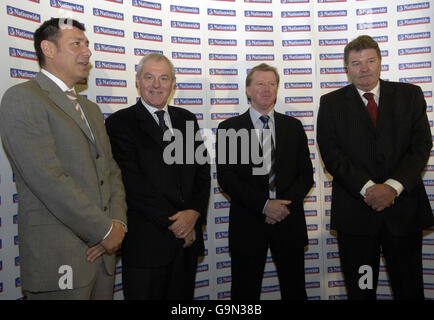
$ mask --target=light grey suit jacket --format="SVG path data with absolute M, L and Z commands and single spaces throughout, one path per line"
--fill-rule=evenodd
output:
M 126 207 L 124 190 L 119 169 L 113 158 L 101 111 L 97 105 L 82 96 L 77 97 L 87 118 L 95 138 L 93 142 L 88 128 L 66 95 L 55 83 L 42 73 L 38 73 L 35 79 L 14 86 L 8 89 L 2 99 L 0 109 L 0 134 L 16 178 L 16 185 L 19 199 L 18 210 L 18 223 L 21 281 L 23 289 L 33 292 L 59 290 L 59 268 L 63 265 L 71 265 L 73 272 L 73 288 L 79 288 L 89 284 L 96 272 L 99 259 L 94 263 L 86 263 L 86 250 L 100 242 L 111 227 L 112 219 L 117 219 L 126 223 Z M 107 272 L 113 274 L 115 266 L 115 257 L 104 254 L 103 258 Z

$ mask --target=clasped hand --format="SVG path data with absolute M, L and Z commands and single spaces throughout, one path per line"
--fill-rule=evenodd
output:
M 364 202 L 368 205 L 375 211 L 379 212 L 393 205 L 397 194 L 396 190 L 390 186 L 386 184 L 376 184 L 366 189 L 365 197 Z

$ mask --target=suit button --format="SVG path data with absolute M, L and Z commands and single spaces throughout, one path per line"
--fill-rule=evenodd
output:
M 102 179 L 100 182 L 101 187 L 104 183 L 104 181 Z
M 99 159 L 100 157 L 100 155 L 98 153 L 96 156 L 96 159 Z
M 106 206 L 104 206 L 103 210 L 106 211 L 108 210 L 108 207 Z

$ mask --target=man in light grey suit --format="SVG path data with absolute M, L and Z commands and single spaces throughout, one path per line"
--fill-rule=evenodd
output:
M 8 88 L 2 99 L 0 109 L 0 134 L 16 178 L 16 185 L 19 196 L 18 217 L 19 244 L 22 287 L 28 299 L 113 299 L 115 252 L 120 246 L 125 234 L 126 210 L 125 196 L 119 168 L 113 158 L 102 115 L 97 105 L 84 97 L 75 95 L 74 85 L 87 77 L 90 57 L 89 42 L 84 33 L 84 28 L 78 21 L 67 19 L 52 19 L 43 23 L 34 34 L 35 50 L 42 70 L 34 79 Z

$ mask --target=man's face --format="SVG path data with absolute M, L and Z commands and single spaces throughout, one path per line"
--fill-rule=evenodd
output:
M 148 105 L 161 109 L 165 106 L 170 95 L 175 86 L 175 80 L 172 76 L 169 64 L 163 60 L 150 59 L 143 64 L 142 71 L 139 78 L 136 77 L 136 83 L 139 88 L 140 94 L 143 99 Z
M 57 42 L 57 45 L 52 44 L 53 52 L 51 62 L 51 66 L 54 70 L 54 74 L 67 84 L 69 87 L 73 87 L 77 83 L 88 77 L 89 68 L 89 59 L 92 54 L 89 48 L 89 42 L 83 31 L 75 27 L 70 28 L 64 28 L 59 30 L 60 34 L 61 34 Z
M 278 87 L 276 77 L 273 71 L 255 71 L 252 76 L 250 85 L 246 88 L 246 92 L 251 101 L 251 105 L 254 109 L 263 114 L 268 113 L 274 106 L 276 100 Z
M 359 51 L 350 51 L 348 58 L 347 73 L 350 81 L 358 88 L 364 91 L 369 91 L 373 89 L 376 85 L 380 77 L 381 69 L 381 59 L 379 58 L 375 49 L 364 49 Z

